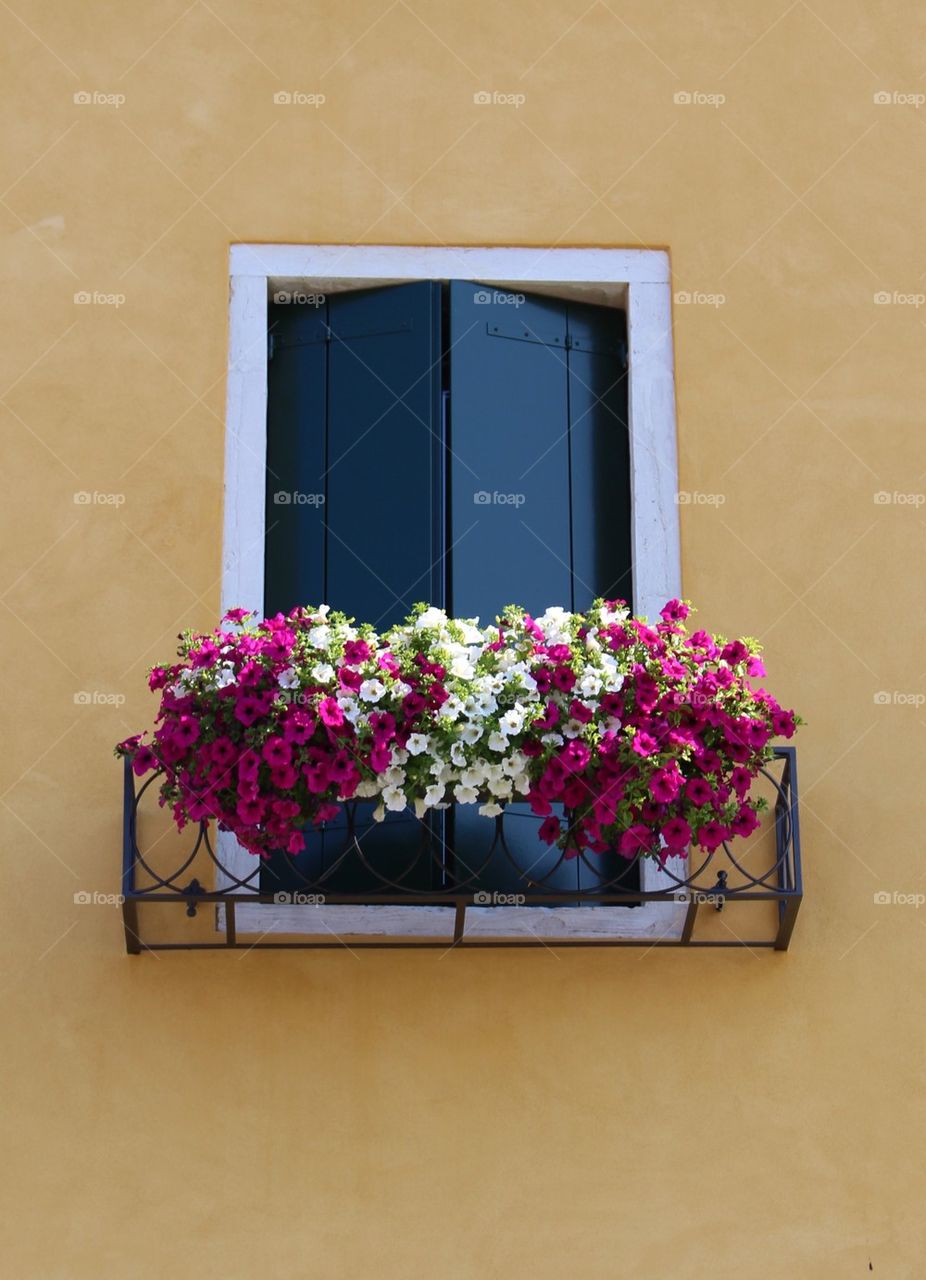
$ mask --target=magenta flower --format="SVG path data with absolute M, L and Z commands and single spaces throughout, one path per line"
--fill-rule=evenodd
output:
M 250 616 L 250 611 L 237 607 L 227 610 L 223 616 L 223 621 L 229 621 L 236 624 L 241 623 Z
M 663 608 L 660 612 L 660 616 L 667 622 L 682 622 L 689 616 L 690 610 L 688 606 L 683 602 L 677 599 L 671 599 Z
M 240 797 L 236 809 L 237 816 L 248 826 L 254 826 L 261 822 L 265 812 L 265 806 L 263 801 L 257 798 L 250 798 Z
M 701 807 L 712 802 L 714 798 L 714 791 L 706 780 L 699 777 L 689 779 L 685 786 L 685 796 L 697 807 Z
M 151 748 L 147 746 L 139 746 L 135 752 L 132 762 L 132 770 L 136 776 L 141 776 L 145 773 L 157 769 L 158 765 L 158 760 Z
M 181 749 L 187 749 L 200 738 L 200 726 L 195 717 L 188 715 L 181 715 L 175 728 L 173 736 L 175 744 Z
M 427 708 L 427 700 L 420 694 L 416 692 L 411 692 L 404 697 L 403 702 L 403 709 L 405 716 L 409 719 L 414 719 L 421 715 Z
M 570 705 L 570 717 L 583 724 L 589 723 L 593 718 L 593 711 L 575 698 Z
M 658 750 L 658 744 L 654 738 L 648 733 L 641 730 L 636 733 L 633 740 L 631 749 L 638 755 L 642 757 L 648 757 Z
M 537 686 L 538 692 L 542 695 L 548 693 L 553 683 L 553 678 L 552 673 L 549 667 L 545 665 L 538 665 L 532 669 L 531 674 Z
M 279 737 L 272 737 L 265 742 L 262 749 L 262 757 L 271 767 L 276 768 L 288 766 L 292 760 L 292 747 L 290 743 Z
M 553 684 L 557 689 L 566 692 L 571 691 L 576 682 L 576 678 L 575 674 L 571 668 L 565 665 L 559 665 L 554 669 L 552 678 Z
M 677 765 L 673 761 L 671 765 L 657 771 L 650 780 L 650 791 L 654 799 L 660 803 L 670 803 L 675 800 L 681 788 L 683 780 Z
M 730 838 L 730 829 L 711 819 L 699 828 L 697 834 L 697 843 L 707 851 L 712 852 L 724 841 Z
M 301 709 L 290 712 L 283 726 L 283 736 L 286 741 L 298 745 L 303 745 L 310 740 L 317 724 L 315 718 L 311 712 Z
M 631 826 L 621 835 L 618 847 L 618 851 L 621 855 L 629 860 L 649 852 L 653 844 L 653 834 L 649 827 L 639 823 Z
M 148 679 L 149 689 L 153 691 L 164 688 L 168 679 L 168 674 L 164 667 L 156 666 L 151 669 Z
M 675 816 L 663 824 L 660 833 L 665 841 L 667 849 L 673 854 L 677 854 L 686 848 L 693 838 L 689 823 L 679 816 Z
M 778 710 L 772 712 L 771 718 L 772 730 L 775 735 L 784 737 L 789 739 L 793 736 L 796 726 L 796 721 L 793 711 L 787 710 Z
M 733 770 L 730 777 L 731 784 L 739 799 L 742 800 L 748 793 L 752 784 L 753 776 L 748 769 L 741 766 L 737 766 Z
M 273 787 L 282 791 L 286 791 L 295 787 L 299 777 L 297 769 L 291 765 L 272 767 L 270 771 L 270 780 Z
M 287 853 L 292 855 L 296 855 L 303 851 L 305 847 L 305 840 L 304 835 L 300 832 L 291 832 L 288 838 L 285 848 Z
M 330 728 L 340 728 L 344 723 L 344 717 L 342 709 L 333 697 L 326 697 L 319 703 L 318 713 L 323 723 Z
M 760 821 L 754 809 L 749 805 L 743 805 L 730 824 L 731 830 L 736 836 L 747 837 L 760 827 Z
M 265 694 L 253 694 L 243 693 L 238 698 L 235 709 L 235 718 L 246 727 L 251 726 L 269 711 L 269 703 Z
M 554 816 L 548 816 L 540 825 L 538 833 L 539 839 L 549 845 L 555 844 L 559 839 L 561 832 L 561 825 L 559 819 Z
M 398 674 L 400 667 L 398 662 L 392 653 L 387 651 L 378 657 L 378 664 L 379 668 L 389 673 L 394 675 Z
M 732 641 L 725 645 L 721 652 L 721 659 L 727 662 L 729 665 L 734 666 L 746 661 L 750 656 L 749 650 L 741 640 Z
M 369 660 L 371 656 L 371 651 L 367 643 L 362 640 L 349 640 L 345 643 L 344 650 L 344 662 L 351 665 L 355 665 Z
M 562 750 L 559 757 L 564 767 L 571 772 L 579 772 L 585 769 L 590 761 L 591 755 L 589 747 L 579 739 L 571 739 Z

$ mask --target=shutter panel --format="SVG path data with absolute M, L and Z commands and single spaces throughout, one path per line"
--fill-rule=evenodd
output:
M 325 507 L 317 498 L 325 492 L 326 425 L 327 411 L 327 329 L 325 308 L 271 304 L 268 317 L 272 356 L 268 365 L 265 574 L 264 610 L 269 617 L 299 605 L 317 605 L 325 601 Z
M 327 603 L 381 629 L 403 618 L 417 600 L 441 600 L 442 585 L 435 575 L 442 572 L 441 556 L 433 544 L 442 531 L 439 476 L 443 463 L 440 430 L 440 286 L 430 282 L 417 283 L 337 295 L 329 300 L 330 341 L 329 346 L 327 498 Z
M 566 305 L 560 300 L 529 296 L 520 306 L 513 301 L 517 296 L 468 282 L 454 281 L 450 285 L 449 363 L 450 373 L 450 534 L 450 591 L 452 612 L 458 616 L 478 616 L 486 624 L 508 603 L 518 603 L 540 613 L 549 604 L 570 604 L 566 342 Z
M 268 583 L 285 580 L 293 590 L 323 582 L 323 587 L 299 602 L 321 602 L 383 629 L 405 617 L 417 600 L 443 601 L 443 564 L 441 388 L 440 286 L 430 281 L 336 295 L 328 300 L 326 342 L 301 344 L 298 372 L 271 383 L 272 427 L 282 437 L 272 453 L 268 443 L 268 467 L 321 477 L 319 488 L 326 496 L 316 524 L 301 516 L 281 526 L 272 549 L 268 547 Z M 347 836 L 344 812 L 322 830 L 305 829 L 306 850 L 296 857 L 276 851 L 261 869 L 263 892 L 293 891 L 321 878 L 328 892 L 389 892 L 377 876 L 365 869 L 353 848 L 339 864 Z M 410 813 L 389 814 L 381 825 L 372 822 L 372 803 L 357 804 L 356 834 L 366 860 L 386 877 L 408 888 L 429 888 L 438 873 L 433 858 L 420 852 L 421 827 Z M 308 438 L 301 422 L 310 417 L 317 431 Z M 274 585 L 274 600 L 284 596 Z
M 627 418 L 626 329 L 625 313 L 609 308 L 569 302 L 568 310 L 569 345 L 568 362 L 573 608 L 584 612 L 596 597 L 632 599 L 631 572 L 629 450 Z

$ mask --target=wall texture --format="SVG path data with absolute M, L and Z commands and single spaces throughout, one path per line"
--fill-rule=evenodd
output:
M 0 8 L 4 104 L 0 188 L 0 407 L 6 444 L 0 583 L 4 629 L 2 1012 L 2 1274 L 16 1277 L 489 1276 L 768 1277 L 922 1276 L 924 914 L 902 896 L 922 893 L 923 609 L 924 196 L 923 8 L 911 0 L 499 3 L 168 0 L 161 4 L 13 0 Z M 604 952 L 126 956 L 116 908 L 74 903 L 75 892 L 116 893 L 121 785 L 111 743 L 150 721 L 146 666 L 170 653 L 181 626 L 213 626 L 219 601 L 228 244 L 257 240 L 391 243 L 670 246 L 674 271 L 681 489 L 706 496 L 682 508 L 684 584 L 704 626 L 761 637 L 775 689 L 809 721 L 800 738 L 807 899 L 790 954 Z

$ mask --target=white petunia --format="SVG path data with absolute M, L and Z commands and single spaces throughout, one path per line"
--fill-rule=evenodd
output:
M 589 698 L 597 696 L 600 693 L 602 685 L 600 677 L 594 672 L 589 672 L 579 681 L 579 690 L 583 697 Z
M 430 807 L 440 804 L 443 799 L 445 792 L 445 787 L 443 783 L 436 783 L 426 788 L 424 799 L 426 805 Z
M 362 682 L 359 689 L 359 695 L 361 699 L 367 702 L 377 702 L 382 698 L 386 691 L 385 685 L 380 680 L 373 678 Z
M 462 804 L 472 804 L 477 802 L 478 794 L 475 789 L 466 787 L 462 785 L 457 785 L 454 789 L 454 794 L 457 801 Z
M 466 766 L 466 755 L 462 743 L 458 742 L 453 742 L 450 754 L 451 762 L 459 768 Z
M 311 647 L 317 649 L 322 649 L 326 648 L 330 641 L 331 629 L 328 625 L 319 625 L 311 629 L 308 633 L 308 641 Z
M 413 733 L 408 738 L 406 744 L 406 748 L 411 755 L 417 756 L 428 750 L 430 746 L 430 740 L 428 736 L 420 733 Z
M 469 723 L 464 725 L 460 733 L 461 740 L 468 745 L 473 745 L 480 740 L 483 734 L 483 729 L 480 725 L 473 723 Z
M 490 802 L 480 806 L 478 812 L 481 816 L 488 817 L 495 817 L 499 815 L 503 812 L 503 807 L 495 802 Z
M 404 791 L 398 786 L 387 786 L 383 791 L 382 796 L 386 809 L 390 811 L 400 812 L 407 807 L 407 800 Z
M 442 610 L 432 606 L 423 612 L 416 621 L 415 625 L 417 629 L 436 628 L 444 626 L 447 622 L 447 614 Z
M 459 624 L 464 643 L 468 645 L 482 645 L 483 641 L 483 635 L 479 628 L 473 624 L 478 623 L 478 618 L 461 621 Z
M 387 786 L 394 788 L 400 787 L 406 781 L 406 774 L 404 770 L 396 765 L 392 765 L 381 775 Z
M 467 680 L 472 678 L 475 673 L 474 667 L 468 656 L 460 656 L 453 659 L 450 666 L 450 672 L 454 677 Z
M 484 782 L 485 776 L 485 770 L 481 761 L 476 761 L 462 772 L 460 776 L 460 781 L 463 786 L 467 788 L 477 788 Z
M 509 743 L 507 737 L 498 731 L 494 731 L 489 735 L 488 742 L 488 746 L 490 750 L 501 753 L 507 752 L 509 748 Z
M 380 790 L 380 786 L 378 782 L 372 779 L 364 779 L 358 785 L 355 792 L 356 796 L 362 798 L 369 798 L 378 794 Z
M 501 718 L 500 727 L 502 731 L 507 734 L 516 734 L 521 732 L 524 722 L 526 710 L 521 704 L 516 703 L 514 707 L 505 712 Z
M 321 684 L 326 684 L 332 681 L 335 676 L 335 671 L 333 666 L 327 663 L 317 663 L 312 669 L 310 674 L 315 681 Z
M 221 689 L 225 688 L 236 681 L 234 669 L 230 664 L 223 664 L 215 668 L 215 675 L 214 680 L 216 688 Z
M 581 735 L 584 725 L 578 720 L 571 718 L 565 722 L 562 728 L 563 735 L 569 739 L 573 739 Z
M 300 683 L 299 677 L 293 667 L 287 667 L 280 672 L 277 678 L 277 682 L 280 687 L 286 689 L 298 688 Z
M 384 806 L 381 802 L 375 809 L 372 816 L 375 822 L 383 822 L 385 818 L 385 810 Z
M 408 752 L 398 747 L 393 747 L 391 750 L 391 759 L 393 764 L 398 765 L 404 765 L 408 759 Z

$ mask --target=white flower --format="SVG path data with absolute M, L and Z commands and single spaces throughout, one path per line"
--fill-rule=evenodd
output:
M 442 610 L 432 606 L 426 610 L 422 614 L 416 621 L 415 625 L 418 630 L 442 627 L 447 623 L 447 614 Z
M 406 745 L 407 749 L 410 754 L 416 756 L 421 754 L 429 749 L 430 743 L 428 736 L 420 733 L 414 733 L 409 736 Z
M 527 763 L 527 757 L 517 750 L 509 757 L 502 761 L 502 768 L 504 773 L 512 777 L 516 777 L 524 771 Z
M 616 733 L 622 728 L 622 721 L 617 717 L 610 716 L 605 719 L 604 728 L 606 732 Z
M 454 789 L 454 794 L 457 801 L 463 804 L 471 804 L 477 801 L 478 795 L 476 790 L 462 785 L 457 785 Z
M 561 746 L 564 740 L 562 735 L 558 733 L 549 733 L 542 735 L 541 740 L 542 743 L 547 746 Z
M 330 605 L 324 604 L 319 606 L 317 613 L 311 616 L 314 621 L 321 621 L 325 619 L 330 611 Z
M 364 779 L 358 785 L 355 792 L 355 796 L 363 798 L 369 798 L 379 794 L 380 786 L 376 780 L 370 779 Z
M 488 746 L 490 750 L 501 753 L 507 752 L 509 748 L 508 738 L 498 731 L 493 731 L 488 738 Z
M 359 689 L 359 694 L 360 698 L 367 702 L 377 702 L 382 698 L 386 691 L 385 685 L 380 680 L 373 678 L 362 682 Z
M 460 732 L 461 740 L 468 745 L 473 745 L 480 740 L 483 734 L 483 728 L 477 724 L 471 723 L 465 724 Z
M 473 665 L 468 656 L 460 656 L 454 658 L 451 663 L 450 672 L 453 676 L 462 679 L 471 679 L 475 673 Z
M 450 755 L 452 763 L 459 768 L 466 766 L 466 756 L 463 746 L 459 741 L 452 744 Z
M 580 721 L 570 718 L 562 727 L 562 732 L 566 738 L 574 739 L 582 733 L 584 726 Z
M 320 662 L 314 665 L 310 673 L 313 679 L 317 682 L 323 684 L 331 683 L 335 676 L 335 671 L 333 666 L 327 663 Z
M 413 807 L 416 818 L 420 819 L 425 816 L 426 808 L 426 801 L 420 797 L 415 797 Z
M 311 647 L 317 649 L 322 649 L 326 648 L 330 641 L 331 631 L 330 627 L 326 625 L 319 625 L 311 629 L 308 633 L 308 641 Z
M 287 689 L 298 688 L 300 683 L 298 675 L 293 667 L 287 667 L 280 672 L 277 678 L 278 685 L 282 688 Z
M 388 788 L 398 788 L 406 781 L 406 775 L 405 771 L 396 765 L 392 765 L 381 775 Z
M 457 720 L 463 705 L 460 700 L 456 695 L 450 695 L 446 702 L 440 707 L 438 715 L 452 722 Z
M 403 698 L 412 692 L 412 687 L 403 681 L 396 681 L 393 687 L 393 692 L 399 697 Z
M 502 806 L 494 802 L 490 802 L 480 806 L 478 812 L 481 816 L 490 817 L 495 817 L 499 815 L 503 812 Z
M 460 776 L 460 783 L 466 788 L 478 788 L 483 782 L 485 778 L 485 771 L 481 761 L 476 761 L 463 771 Z
M 394 765 L 404 765 L 408 759 L 408 752 L 400 748 L 394 747 L 391 750 L 391 760 Z
M 234 668 L 229 664 L 222 664 L 215 668 L 215 674 L 214 679 L 216 688 L 222 689 L 235 682 L 236 678 Z
M 516 703 L 514 707 L 505 712 L 501 719 L 500 727 L 502 731 L 507 734 L 516 734 L 520 732 L 523 727 L 526 710 L 521 704 Z
M 407 800 L 404 791 L 398 786 L 391 785 L 384 788 L 382 795 L 383 801 L 387 810 L 398 812 L 404 810 L 407 806 Z
M 376 822 L 383 822 L 385 817 L 385 809 L 382 803 L 380 803 L 373 812 L 373 820 Z
M 602 686 L 600 677 L 594 672 L 589 672 L 582 677 L 579 683 L 579 690 L 583 696 L 589 698 L 597 696 L 600 692 Z
M 494 780 L 489 782 L 489 789 L 494 796 L 507 800 L 511 798 L 512 790 L 512 783 L 507 779 Z
M 445 792 L 445 787 L 443 783 L 440 782 L 430 785 L 426 790 L 424 800 L 425 804 L 430 807 L 440 804 L 443 799 Z

